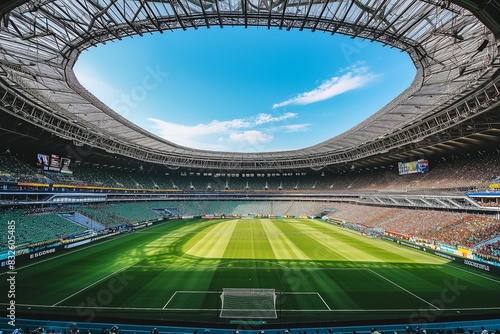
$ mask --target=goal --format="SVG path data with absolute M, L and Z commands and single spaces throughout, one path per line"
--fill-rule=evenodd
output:
M 222 305 L 221 307 L 220 318 L 257 318 L 261 319 L 265 318 L 270 319 L 277 319 L 276 304 L 276 293 L 274 289 L 256 289 L 234 288 L 224 288 L 221 295 Z

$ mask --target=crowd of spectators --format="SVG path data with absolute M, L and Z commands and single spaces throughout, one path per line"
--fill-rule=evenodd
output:
M 336 172 L 318 173 L 252 173 L 226 174 L 198 173 L 163 170 L 159 167 L 146 169 L 141 166 L 133 168 L 86 163 L 70 165 L 72 174 L 55 173 L 38 169 L 32 164 L 24 162 L 12 155 L 0 155 L 0 180 L 6 181 L 52 183 L 71 185 L 134 189 L 199 191 L 244 190 L 257 191 L 272 190 L 295 191 L 326 191 L 349 192 L 359 191 L 372 192 L 405 192 L 426 191 L 437 192 L 487 188 L 492 181 L 500 176 L 500 155 L 498 150 L 483 151 L 443 157 L 429 161 L 430 172 L 399 176 L 397 164 L 367 168 L 356 168 L 354 164 L 350 169 L 340 170 Z
M 479 215 L 465 215 L 457 214 L 457 220 L 446 226 L 429 230 L 423 237 L 431 239 L 437 242 L 445 243 L 455 247 L 464 247 L 470 249 L 474 248 L 474 246 L 480 243 L 494 238 L 500 235 L 500 222 L 498 219 L 491 217 Z
M 500 259 L 500 240 L 499 242 L 498 240 L 493 242 L 484 244 L 480 246 L 480 247 L 476 249 L 476 254 L 480 257 L 487 260 L 494 259 Z
M 74 208 L 74 211 L 82 214 L 106 227 L 112 227 L 141 221 L 152 220 L 157 220 L 160 216 L 151 210 L 150 209 L 150 203 L 144 202 L 140 203 L 123 203 L 105 204 L 101 203 L 97 204 L 90 204 Z
M 39 171 L 25 163 L 21 161 L 14 156 L 10 155 L 0 155 L 0 180 L 6 182 L 18 182 L 39 183 L 43 183 L 45 184 L 54 182 L 50 178 L 43 174 Z
M 27 213 L 22 210 L 9 208 L 0 211 L 0 222 L 15 221 L 16 241 L 16 245 L 33 244 L 50 240 L 55 240 L 85 232 L 86 229 L 67 220 L 54 213 L 48 212 Z M 8 240 L 8 233 L 3 233 L 0 237 L 0 250 L 7 250 Z
M 500 237 L 500 219 L 484 215 L 465 215 L 461 213 L 426 210 L 412 210 L 396 208 L 365 206 L 343 203 L 336 205 L 336 211 L 328 216 L 357 225 L 356 230 L 374 234 L 392 233 L 394 235 L 403 236 L 409 240 L 432 245 L 444 244 L 457 249 L 462 248 L 470 250 L 481 257 L 495 260 L 500 263 L 499 241 L 490 244 L 489 240 L 495 240 Z M 368 226 L 370 232 L 366 232 Z
M 481 198 L 481 199 L 476 201 L 480 206 L 487 207 L 500 207 L 500 197 L 498 197 L 496 198 L 491 198 L 487 199 L 485 198 Z M 498 192 L 499 196 L 500 196 L 500 189 Z

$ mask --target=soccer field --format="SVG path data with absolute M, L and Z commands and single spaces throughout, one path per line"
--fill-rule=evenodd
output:
M 500 277 L 491 276 L 428 254 L 381 240 L 372 238 L 317 220 L 272 219 L 206 220 L 195 219 L 172 221 L 58 254 L 32 263 L 18 265 L 16 281 L 16 304 L 18 317 L 41 317 L 79 321 L 143 321 L 206 322 L 232 323 L 243 320 L 262 320 L 268 323 L 302 323 L 320 321 L 365 321 L 398 319 L 403 322 L 426 321 L 456 317 L 498 315 L 500 310 Z M 222 290 L 227 288 L 250 289 L 275 289 L 274 312 L 263 312 L 246 297 L 235 297 L 236 307 L 221 299 Z M 235 308 L 237 313 L 220 313 L 229 308 Z M 237 311 L 255 308 L 254 312 Z

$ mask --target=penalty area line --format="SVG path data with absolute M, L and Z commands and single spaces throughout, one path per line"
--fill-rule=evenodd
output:
M 162 309 L 166 309 L 167 306 L 170 302 L 175 296 L 178 292 L 179 291 L 175 291 L 174 293 L 163 307 Z
M 176 295 L 177 293 L 182 294 L 180 293 L 191 294 L 201 294 L 220 293 L 216 291 L 195 291 L 197 290 L 189 291 L 180 291 L 178 290 L 177 292 L 176 290 L 167 302 L 163 307 L 162 309 L 166 309 L 168 305 L 171 301 Z M 176 309 L 168 309 L 171 310 L 178 310 Z
M 176 291 L 177 294 L 177 292 L 180 293 L 185 293 L 190 294 L 188 293 L 195 294 L 200 294 L 217 293 L 221 293 L 218 291 L 198 291 L 192 290 L 194 291 Z
M 389 282 L 395 286 L 411 295 L 420 300 L 424 302 L 430 306 L 436 309 L 436 310 L 440 310 L 440 308 L 424 299 L 410 291 L 401 286 L 387 278 L 382 275 L 377 273 L 371 269 L 368 269 L 370 272 Z
M 85 287 L 81 289 L 67 297 L 59 301 L 52 305 L 52 307 L 56 306 L 61 303 L 69 299 L 87 289 L 93 286 L 110 277 L 116 275 L 116 274 L 125 270 L 129 268 L 130 267 L 124 267 L 104 277 Z
M 331 310 L 331 309 L 324 299 L 322 297 L 320 294 L 321 293 L 317 293 L 318 296 L 322 301 L 328 309 L 330 312 Z

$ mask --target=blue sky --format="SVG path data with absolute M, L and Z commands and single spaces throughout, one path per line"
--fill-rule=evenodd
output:
M 118 113 L 152 133 L 177 144 L 194 148 L 221 151 L 248 152 L 279 151 L 305 148 L 340 134 L 359 123 L 380 109 L 410 85 L 415 75 L 415 68 L 407 54 L 377 43 L 315 31 L 288 31 L 271 28 L 213 27 L 194 30 L 166 32 L 125 39 L 94 47 L 82 53 L 75 66 L 75 72 L 82 85 Z

